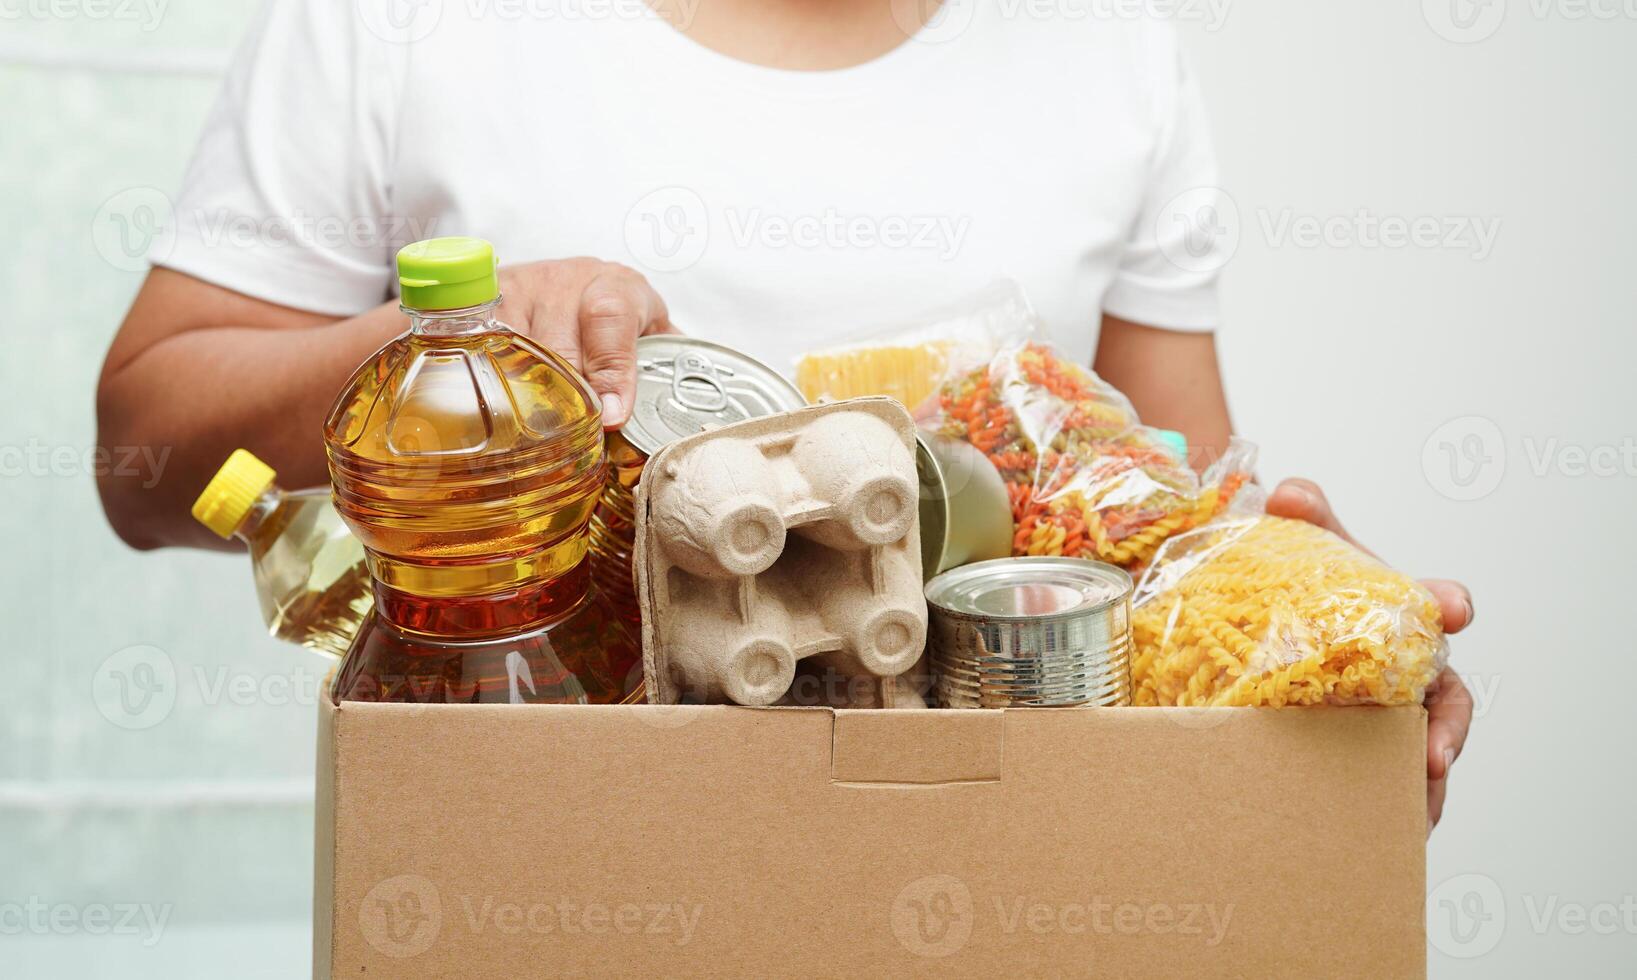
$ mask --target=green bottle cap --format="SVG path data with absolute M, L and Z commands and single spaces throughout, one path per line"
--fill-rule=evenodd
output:
M 1188 455 L 1188 445 L 1185 435 L 1175 430 L 1155 430 L 1156 437 L 1160 443 L 1173 451 L 1181 460 L 1186 460 Z
M 410 309 L 427 310 L 452 310 L 476 306 L 493 301 L 499 296 L 496 261 L 491 243 L 481 239 L 465 237 L 445 237 L 416 242 L 401 249 L 397 257 L 402 304 Z

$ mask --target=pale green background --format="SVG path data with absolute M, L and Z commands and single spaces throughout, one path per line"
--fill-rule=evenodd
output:
M 1622 902 L 1637 891 L 1637 835 L 1631 834 L 1637 655 L 1631 631 L 1637 477 L 1532 472 L 1530 447 L 1619 445 L 1637 435 L 1632 389 L 1637 123 L 1631 108 L 1637 28 L 1630 17 L 1572 19 L 1567 9 L 1512 0 L 1494 37 L 1461 46 L 1434 33 L 1419 2 L 1280 3 L 1240 0 L 1215 30 L 1184 26 L 1212 110 L 1226 185 L 1241 210 L 1242 245 L 1227 280 L 1223 354 L 1239 428 L 1262 444 L 1264 477 L 1305 474 L 1325 482 L 1353 531 L 1403 568 L 1465 578 L 1476 592 L 1480 625 L 1455 643 L 1456 662 L 1479 690 L 1480 717 L 1428 861 L 1435 900 L 1480 893 L 1478 911 L 1507 918 L 1497 941 L 1453 943 L 1449 908 L 1432 908 L 1434 976 L 1625 975 L 1637 957 L 1637 936 L 1537 924 L 1531 911 Z M 17 976 L 299 976 L 308 969 L 313 685 L 324 663 L 262 637 L 242 559 L 173 552 L 140 556 L 122 547 L 103 524 L 90 477 L 72 468 L 0 479 L 0 591 L 10 671 L 0 689 L 0 903 L 142 903 L 173 908 L 160 941 L 80 934 L 0 936 L 0 971 Z M 174 0 L 155 25 L 74 18 L 0 20 L 0 269 L 3 390 L 0 447 L 90 447 L 94 384 L 101 355 L 141 275 L 111 267 L 93 245 L 98 206 L 131 187 L 173 192 L 251 0 Z M 1344 216 L 1361 207 L 1399 217 L 1472 215 L 1502 222 L 1494 253 L 1481 261 L 1453 250 L 1274 245 L 1261 227 L 1283 215 Z M 1422 446 L 1447 419 L 1491 419 L 1505 439 L 1505 478 L 1482 500 L 1460 503 L 1439 495 L 1422 464 Z M 125 731 L 100 712 L 91 687 L 108 657 L 139 644 L 156 646 L 177 670 L 176 708 L 149 729 Z M 1242 826 L 1247 867 L 1326 855 L 1282 853 L 1278 827 Z M 258 695 L 244 705 L 211 696 L 222 677 L 296 682 L 296 696 Z M 1300 773 L 1281 792 L 1303 792 Z

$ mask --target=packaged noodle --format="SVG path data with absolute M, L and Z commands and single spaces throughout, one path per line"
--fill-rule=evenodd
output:
M 1035 316 L 1017 283 L 1002 279 L 939 309 L 928 311 L 910 321 L 867 331 L 840 344 L 808 352 L 795 362 L 795 382 L 809 402 L 833 401 L 881 394 L 896 398 L 913 412 L 924 405 L 947 379 L 986 364 L 1000 347 L 1023 342 L 1034 330 Z
M 1447 659 L 1439 608 L 1430 591 L 1330 532 L 1299 520 L 1256 515 L 1228 517 L 1167 541 L 1137 587 L 1132 618 L 1134 705 L 1269 706 L 1324 704 L 1418 704 Z
M 1013 554 L 1079 556 L 1131 568 L 1144 564 L 1168 537 L 1206 522 L 1225 508 L 1247 476 L 1254 450 L 1239 441 L 1208 471 L 1203 481 L 1158 430 L 1143 427 L 1127 398 L 1088 369 L 1059 358 L 1046 344 L 1025 343 L 1000 350 L 989 362 L 947 382 L 939 391 L 935 414 L 922 425 L 969 442 L 989 456 L 1007 484 L 1014 520 Z

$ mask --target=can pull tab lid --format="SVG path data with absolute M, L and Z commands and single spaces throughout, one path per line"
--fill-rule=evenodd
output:
M 697 351 L 686 351 L 677 355 L 673 363 L 672 393 L 677 402 L 691 409 L 706 412 L 717 412 L 727 408 L 729 396 L 718 375 L 717 368 L 705 355 Z

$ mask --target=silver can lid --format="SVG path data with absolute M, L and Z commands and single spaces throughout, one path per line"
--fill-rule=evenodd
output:
M 794 384 L 762 362 L 721 345 L 680 335 L 649 335 L 637 340 L 638 380 L 636 398 L 630 417 L 621 431 L 632 445 L 648 456 L 682 437 L 749 419 L 805 408 L 807 402 Z
M 924 591 L 928 602 L 942 612 L 964 618 L 988 620 L 1025 620 L 1078 616 L 1097 612 L 1129 598 L 1133 581 L 1122 568 L 1086 559 L 1059 557 L 1015 557 L 980 562 L 951 569 L 932 579 Z

